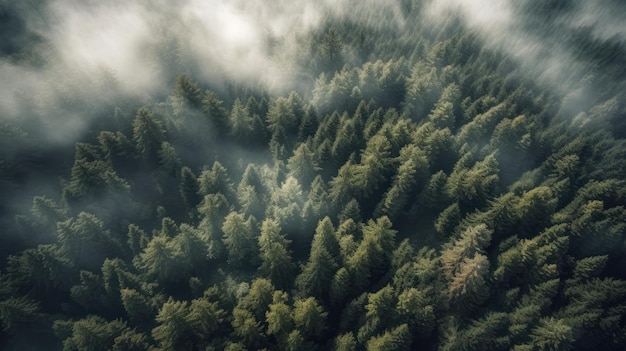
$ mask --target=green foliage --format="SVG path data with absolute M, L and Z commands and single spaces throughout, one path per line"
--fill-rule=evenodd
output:
M 225 217 L 222 227 L 223 236 L 222 240 L 226 249 L 228 256 L 228 262 L 232 264 L 239 265 L 249 264 L 255 261 L 258 256 L 258 248 L 255 242 L 255 230 L 250 217 L 246 220 L 243 214 L 239 213 L 233 211 Z
M 165 139 L 165 131 L 161 123 L 154 114 L 154 113 L 144 107 L 139 109 L 133 123 L 133 142 L 138 152 L 146 157 L 154 157 L 161 146 L 161 144 Z
M 396 301 L 395 294 L 392 287 L 388 285 L 376 292 L 368 295 L 368 302 L 365 306 L 366 311 L 365 318 L 365 324 L 358 330 L 357 339 L 362 343 L 366 342 L 371 337 L 380 333 L 386 326 L 395 321 L 396 317 L 395 309 L 396 305 Z
M 67 258 L 59 248 L 55 245 L 40 245 L 35 248 L 25 250 L 18 256 L 8 256 L 7 271 L 9 275 L 18 285 L 30 291 L 37 297 L 50 292 L 50 290 L 55 288 L 59 289 L 68 288 L 73 278 L 74 267 L 71 260 Z
M 357 343 L 352 333 L 348 333 L 337 336 L 334 343 L 334 349 L 332 350 L 339 351 L 355 351 L 357 347 Z
M 319 304 L 315 298 L 310 297 L 305 300 L 298 300 L 294 302 L 293 318 L 296 326 L 301 333 L 308 336 L 318 336 L 323 330 L 327 328 L 327 321 L 326 323 L 327 314 Z
M 70 351 L 105 350 L 120 349 L 123 344 L 127 344 L 133 347 L 147 346 L 147 339 L 146 337 L 131 329 L 123 322 L 118 320 L 109 322 L 98 316 L 89 316 L 72 323 L 68 335 L 63 341 L 63 351 Z
M 212 170 L 204 170 L 199 177 L 198 182 L 199 188 L 198 193 L 203 196 L 220 193 L 228 198 L 231 203 L 233 202 L 235 193 L 234 186 L 231 180 L 227 169 L 222 164 L 215 160 L 211 169 Z
M 531 345 L 538 350 L 553 350 L 558 351 L 565 350 L 569 350 L 573 341 L 573 337 L 572 328 L 561 320 L 557 320 L 553 318 L 549 318 L 541 321 L 539 326 L 532 331 L 531 336 Z
M 261 263 L 259 270 L 267 277 L 271 280 L 274 285 L 280 289 L 285 289 L 289 287 L 293 281 L 295 266 L 292 262 L 291 252 L 287 249 L 290 241 L 285 238 L 281 231 L 280 225 L 276 220 L 266 219 L 262 224 L 261 229 L 261 233 L 258 239 Z
M 366 348 L 368 350 L 386 350 L 390 351 L 401 350 L 406 350 L 410 349 L 411 337 L 407 324 L 403 324 L 390 330 L 379 336 L 376 336 L 367 341 Z
M 81 212 L 76 219 L 72 218 L 57 224 L 58 240 L 61 250 L 66 256 L 71 258 L 76 266 L 88 269 L 94 269 L 100 266 L 105 257 L 119 252 L 120 245 L 111 235 L 110 231 L 106 230 L 103 222 L 94 215 L 86 212 Z
M 161 281 L 167 281 L 173 279 L 176 275 L 179 268 L 177 260 L 176 260 L 180 253 L 178 251 L 173 241 L 164 236 L 156 236 L 149 242 L 147 247 L 137 257 L 135 264 L 138 269 L 148 275 Z
M 458 203 L 454 203 L 442 211 L 437 218 L 435 225 L 435 230 L 440 234 L 447 236 L 451 236 L 454 229 L 459 223 L 462 217 L 462 215 Z
M 494 154 L 490 154 L 481 161 L 476 162 L 471 168 L 466 168 L 467 166 L 462 163 L 463 157 L 455 166 L 453 171 L 448 179 L 447 187 L 449 196 L 460 201 L 467 202 L 475 202 L 479 204 L 488 198 L 494 191 L 499 179 L 498 172 L 498 163 Z
M 313 151 L 311 151 L 307 143 L 303 143 L 295 149 L 292 157 L 288 159 L 287 167 L 289 171 L 289 174 L 297 179 L 303 184 L 310 184 L 319 168 L 314 157 L 315 155 Z
M 187 319 L 188 311 L 188 302 L 184 301 L 175 301 L 170 298 L 160 309 L 158 314 L 155 320 L 159 325 L 152 330 L 152 336 L 159 344 L 164 349 L 174 349 L 189 346 L 190 341 L 190 326 Z
M 234 139 L 243 143 L 249 142 L 251 137 L 253 137 L 254 130 L 253 127 L 253 118 L 250 113 L 240 100 L 236 99 L 231 110 L 229 117 L 230 130 L 230 134 Z
M 287 336 L 294 328 L 294 322 L 291 308 L 287 303 L 287 294 L 281 291 L 275 291 L 273 297 L 272 304 L 269 305 L 269 309 L 266 313 L 267 331 L 268 335 Z
M 8 297 L 10 298 L 3 297 L 3 299 L 0 303 L 0 325 L 5 332 L 14 330 L 20 323 L 31 322 L 36 320 L 39 316 L 39 307 L 37 303 L 25 297 Z
M 192 170 L 188 167 L 184 167 L 181 169 L 180 182 L 180 193 L 182 197 L 184 202 L 188 209 L 195 209 L 198 204 L 201 200 L 198 194 L 199 190 L 199 185 L 196 177 Z

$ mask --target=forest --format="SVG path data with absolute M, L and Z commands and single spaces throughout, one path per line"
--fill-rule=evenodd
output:
M 80 2 L 72 0 L 26 0 L 18 2 L 0 1 L 0 317 L 0 350 L 126 351 L 193 350 L 421 350 L 460 351 L 626 350 L 626 24 L 626 5 L 619 1 L 538 0 L 508 1 L 413 0 L 320 2 L 269 0 L 255 2 L 217 0 Z

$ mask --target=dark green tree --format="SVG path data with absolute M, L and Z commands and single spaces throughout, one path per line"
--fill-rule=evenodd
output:
M 276 220 L 266 219 L 262 224 L 261 229 L 261 233 L 258 239 L 261 262 L 259 269 L 263 274 L 271 280 L 274 285 L 280 289 L 286 289 L 290 287 L 294 277 L 295 266 L 292 262 L 291 255 L 288 246 L 290 242 L 281 232 L 280 224 Z
M 201 199 L 199 195 L 199 186 L 198 181 L 194 173 L 190 168 L 185 166 L 181 170 L 179 187 L 180 193 L 187 208 L 192 211 L 195 210 L 196 206 L 200 203 Z
M 228 256 L 228 263 L 238 266 L 242 266 L 254 264 L 258 259 L 258 248 L 255 230 L 251 218 L 245 219 L 244 215 L 233 211 L 225 217 L 222 227 L 223 236 L 222 240 Z
M 298 300 L 294 302 L 293 316 L 295 324 L 298 329 L 304 335 L 312 337 L 319 336 L 323 330 L 327 328 L 327 324 L 326 319 L 328 314 L 322 307 L 315 298 L 311 297 L 304 300 Z
M 301 143 L 294 151 L 294 155 L 287 161 L 287 169 L 289 170 L 289 174 L 297 179 L 302 184 L 306 187 L 313 181 L 319 168 L 315 159 L 313 150 L 312 152 L 307 143 Z
M 153 112 L 144 107 L 142 107 L 137 113 L 133 125 L 133 142 L 138 152 L 146 158 L 156 160 L 157 154 L 156 154 L 165 140 L 165 131 L 161 123 L 154 114 Z

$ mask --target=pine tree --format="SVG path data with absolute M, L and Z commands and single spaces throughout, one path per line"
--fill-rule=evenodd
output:
M 341 125 L 331 149 L 331 154 L 336 167 L 339 167 L 345 163 L 350 156 L 350 155 L 359 145 L 355 128 L 354 121 L 350 119 L 346 119 Z
M 459 223 L 461 221 L 462 215 L 457 202 L 451 205 L 442 211 L 437 218 L 435 225 L 435 229 L 439 234 L 450 237 L 454 229 Z
M 358 340 L 363 343 L 370 339 L 373 336 L 383 331 L 388 324 L 393 322 L 396 318 L 396 313 L 395 309 L 396 305 L 396 297 L 392 287 L 388 285 L 374 293 L 368 294 L 368 302 L 365 307 L 366 311 L 364 325 L 359 329 L 357 337 Z
M 65 255 L 72 260 L 75 265 L 82 268 L 91 270 L 99 268 L 101 264 L 107 256 L 114 256 L 121 249 L 121 244 L 114 239 L 109 230 L 106 230 L 103 221 L 98 218 L 94 215 L 86 212 L 82 212 L 75 218 L 71 218 L 66 221 L 58 223 L 57 229 L 60 248 Z
M 255 235 L 251 217 L 246 220 L 243 214 L 234 211 L 226 216 L 222 228 L 223 236 L 222 240 L 226 249 L 228 256 L 228 262 L 238 266 L 248 265 L 255 262 L 258 255 L 258 247 L 255 242 Z
M 7 258 L 7 271 L 10 278 L 15 281 L 16 285 L 30 292 L 31 296 L 41 297 L 51 292 L 52 289 L 68 289 L 71 285 L 75 270 L 72 261 L 65 256 L 59 247 L 54 244 L 48 244 L 25 250 L 18 255 L 12 255 Z
M 291 308 L 287 303 L 288 298 L 287 294 L 281 291 L 276 291 L 273 296 L 273 300 L 266 314 L 267 331 L 268 335 L 275 335 L 280 338 L 286 338 L 293 330 L 295 326 L 293 318 L 293 313 Z
M 140 292 L 134 289 L 122 288 L 120 292 L 121 301 L 125 311 L 130 320 L 136 323 L 147 323 L 157 312 L 149 298 L 145 296 Z
M 458 308 L 462 310 L 470 310 L 486 301 L 489 296 L 489 287 L 488 283 L 489 275 L 489 262 L 486 256 L 478 254 L 471 258 L 465 258 L 461 264 L 458 272 L 453 275 L 450 281 L 448 289 L 448 295 Z
M 199 188 L 198 193 L 203 196 L 210 194 L 215 194 L 220 193 L 228 199 L 229 203 L 234 205 L 236 201 L 234 186 L 231 180 L 227 169 L 219 162 L 215 161 L 212 166 L 211 170 L 204 170 L 201 174 L 198 180 Z
M 299 127 L 298 132 L 298 141 L 304 142 L 310 137 L 314 136 L 318 128 L 319 124 L 318 117 L 314 107 L 310 104 L 305 107 L 305 112 Z
M 450 278 L 457 272 L 465 259 L 471 258 L 475 255 L 484 253 L 491 240 L 492 231 L 484 224 L 477 224 L 479 225 L 471 226 L 462 232 L 459 239 L 455 240 L 453 244 L 449 245 L 442 251 L 441 255 L 442 269 L 445 275 Z
M 331 306 L 336 307 L 340 307 L 345 301 L 350 294 L 352 290 L 350 273 L 348 271 L 345 267 L 341 267 L 335 274 L 331 283 L 329 293 L 329 299 Z
M 118 345 L 124 342 L 124 336 L 129 337 L 128 333 L 139 334 L 131 329 L 125 323 L 119 320 L 108 322 L 102 318 L 97 316 L 89 316 L 74 322 L 69 322 L 71 326 L 68 326 L 69 332 L 67 336 L 63 341 L 63 350 L 72 350 L 81 351 L 94 350 L 99 351 L 112 350 L 117 341 Z M 55 323 L 55 329 L 59 328 L 60 323 Z
M 249 143 L 254 132 L 252 123 L 253 119 L 246 107 L 243 105 L 239 99 L 235 99 L 231 112 L 229 116 L 230 132 L 229 134 L 237 141 L 244 144 Z
M 546 318 L 541 321 L 539 326 L 534 329 L 531 334 L 531 345 L 538 350 L 556 350 L 554 351 L 570 350 L 574 339 L 572 328 L 566 324 L 563 320 L 552 318 Z
M 163 235 L 159 235 L 152 238 L 143 252 L 139 254 L 134 262 L 137 268 L 149 276 L 157 279 L 161 282 L 166 282 L 176 278 L 180 268 L 178 258 L 180 257 L 180 253 L 173 240 L 170 239 Z
M 314 157 L 314 152 L 310 150 L 307 143 L 302 143 L 296 148 L 292 157 L 287 161 L 287 167 L 289 171 L 289 175 L 296 178 L 302 184 L 306 186 L 312 182 L 319 168 Z
M 415 288 L 409 288 L 401 293 L 398 297 L 396 308 L 397 313 L 406 320 L 410 330 L 411 330 L 414 335 L 425 336 L 430 336 L 437 323 L 436 320 L 437 316 L 434 304 L 432 300 L 428 294 Z
M 155 320 L 158 324 L 152 331 L 152 336 L 163 349 L 173 349 L 188 348 L 193 345 L 193 340 L 191 337 L 191 326 L 187 318 L 189 311 L 188 301 L 176 301 L 171 298 L 162 305 Z
M 219 133 L 215 133 L 218 135 L 225 135 L 228 131 L 228 115 L 226 109 L 222 106 L 223 102 L 215 97 L 215 94 L 209 91 L 207 91 L 202 94 L 201 106 L 201 110 L 203 114 L 211 123 L 215 127 Z
M 356 340 L 351 332 L 343 334 L 336 337 L 334 342 L 334 346 L 333 351 L 355 351 L 357 348 L 357 344 Z
M 394 351 L 397 350 L 409 350 L 412 338 L 407 325 L 403 324 L 386 332 L 380 336 L 376 336 L 367 341 L 366 346 L 366 350 Z
M 39 307 L 36 302 L 24 296 L 14 297 L 3 297 L 1 302 L 0 300 L 0 326 L 4 332 L 10 332 L 16 330 L 18 325 L 22 323 L 26 323 L 37 320 L 39 317 Z
M 290 287 L 294 277 L 295 266 L 292 262 L 291 255 L 288 249 L 289 242 L 281 232 L 280 224 L 276 220 L 266 219 L 262 224 L 261 229 L 261 233 L 258 240 L 261 262 L 259 269 L 263 274 L 271 280 L 274 285 L 280 289 L 286 289 Z
M 195 210 L 196 206 L 200 203 L 201 198 L 198 194 L 199 190 L 199 185 L 196 176 L 190 168 L 185 166 L 181 169 L 180 184 L 180 193 L 187 208 L 191 210 Z
M 254 317 L 257 321 L 264 321 L 270 304 L 272 304 L 276 289 L 268 279 L 258 278 L 251 282 L 250 288 L 246 295 L 242 297 L 237 305 L 237 308 L 241 308 L 251 312 Z
M 390 173 L 391 159 L 391 145 L 388 139 L 381 135 L 376 135 L 368 140 L 366 148 L 363 152 L 361 158 L 361 163 L 356 166 L 354 172 L 354 182 L 361 193 L 361 197 L 366 198 L 374 194 L 378 189 L 382 183 Z
M 216 259 L 220 259 L 224 253 L 224 245 L 222 241 L 222 227 L 226 216 L 231 212 L 232 208 L 228 203 L 224 195 L 218 193 L 205 195 L 201 203 L 198 207 L 198 212 L 200 217 L 200 221 L 198 228 L 201 232 L 201 237 L 207 241 L 209 258 Z
M 310 297 L 305 300 L 298 300 L 294 302 L 293 316 L 296 327 L 301 331 L 303 335 L 310 336 L 319 336 L 323 330 L 327 328 L 326 319 L 328 314 L 323 309 L 315 298 Z
M 133 139 L 136 148 L 140 154 L 149 159 L 156 159 L 156 154 L 165 138 L 165 131 L 161 123 L 151 111 L 144 107 L 139 109 L 133 123 Z

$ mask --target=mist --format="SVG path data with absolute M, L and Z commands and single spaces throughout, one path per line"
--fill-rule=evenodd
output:
M 480 1 L 439 0 L 430 2 L 426 11 L 428 18 L 435 21 L 451 16 L 459 16 L 468 29 L 477 33 L 487 47 L 503 52 L 516 61 L 524 71 L 552 90 L 564 96 L 574 91 L 578 91 L 595 78 L 605 84 L 609 79 L 613 83 L 621 83 L 620 76 L 624 78 L 623 56 L 624 50 L 622 45 L 626 40 L 626 24 L 622 18 L 626 10 L 626 6 L 623 2 L 610 0 L 592 1 L 570 0 L 539 1 L 533 0 L 509 1 L 484 0 Z M 593 57 L 592 51 L 606 49 L 607 46 L 614 51 L 607 57 Z M 595 96 L 589 96 L 592 92 L 586 91 L 578 98 L 594 100 Z M 615 77 L 615 71 L 620 75 Z
M 400 0 L 383 4 L 376 1 L 287 1 L 257 2 L 216 0 L 150 1 L 128 2 L 117 0 L 107 2 L 67 0 L 33 1 L 14 4 L 7 2 L 0 7 L 18 31 L 4 35 L 5 52 L 0 62 L 0 78 L 4 83 L 0 92 L 1 119 L 23 119 L 25 115 L 43 125 L 48 131 L 41 136 L 52 142 L 75 141 L 94 119 L 110 113 L 119 101 L 129 99 L 146 102 L 167 95 L 176 76 L 185 73 L 217 90 L 226 82 L 257 86 L 277 94 L 296 89 L 306 89 L 313 79 L 307 64 L 311 52 L 304 50 L 308 33 L 317 30 L 328 21 L 346 19 L 364 22 L 372 28 L 385 28 L 400 34 L 408 30 Z M 626 38 L 626 26 L 618 14 L 626 12 L 622 3 L 610 0 L 589 3 L 584 1 L 553 1 L 545 6 L 534 0 L 516 1 L 478 1 L 439 0 L 427 2 L 423 15 L 428 22 L 443 23 L 458 15 L 469 30 L 478 33 L 488 47 L 505 52 L 540 80 L 556 89 L 572 92 L 570 85 L 593 73 L 589 64 L 578 56 L 574 33 L 599 42 L 623 42 Z

